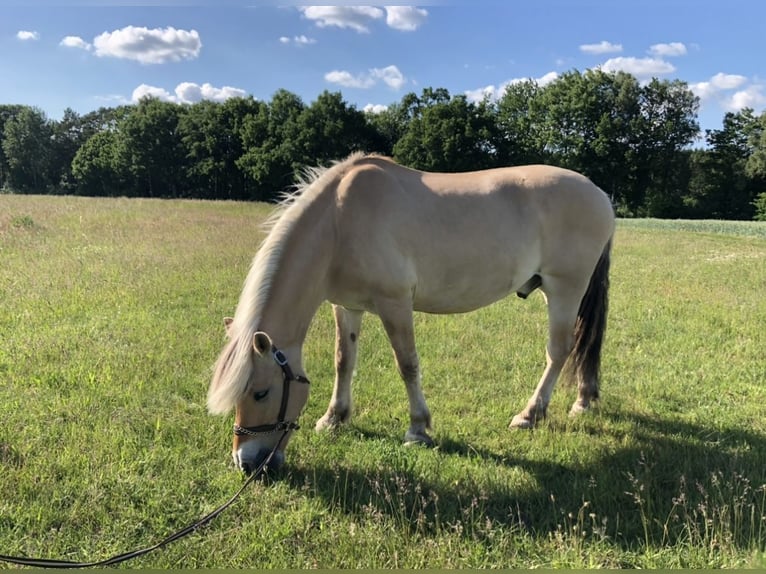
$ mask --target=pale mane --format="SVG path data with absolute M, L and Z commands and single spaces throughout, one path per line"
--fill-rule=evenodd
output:
M 369 157 L 361 153 L 356 153 L 328 167 L 307 168 L 301 176 L 293 191 L 284 194 L 274 212 L 264 223 L 267 234 L 253 260 L 243 288 L 229 332 L 230 339 L 218 359 L 208 394 L 208 409 L 214 413 L 223 413 L 230 410 L 246 391 L 250 372 L 250 352 L 253 335 L 257 329 L 264 306 L 268 300 L 272 282 L 280 263 L 285 243 L 305 209 L 331 182 L 359 160 Z

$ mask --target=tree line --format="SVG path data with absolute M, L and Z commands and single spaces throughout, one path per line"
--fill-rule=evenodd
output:
M 82 116 L 68 108 L 60 121 L 49 120 L 39 108 L 0 104 L 0 189 L 5 192 L 273 201 L 292 185 L 303 167 L 326 164 L 358 150 L 385 154 L 410 167 L 434 171 L 462 171 L 540 162 L 570 168 L 585 174 L 610 195 L 621 217 L 766 219 L 766 112 L 756 116 L 751 108 L 724 115 L 721 129 L 700 132 L 697 116 L 700 102 L 684 82 L 654 79 L 642 85 L 630 73 L 574 70 L 543 86 L 532 80 L 510 84 L 500 98 L 474 102 L 441 88 L 425 88 L 421 94 L 409 93 L 380 113 L 364 112 L 345 102 L 340 92 L 323 92 L 309 105 L 287 90 L 278 90 L 267 103 L 250 97 L 182 105 L 149 98 L 132 105 L 105 107 Z

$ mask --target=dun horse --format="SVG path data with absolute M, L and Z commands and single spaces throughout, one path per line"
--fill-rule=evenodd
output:
M 326 169 L 318 170 L 281 206 L 251 266 L 234 317 L 225 321 L 229 339 L 216 364 L 208 395 L 210 413 L 235 411 L 234 462 L 247 473 L 253 469 L 277 446 L 272 467 L 284 463 L 284 448 L 308 399 L 309 387 L 302 361 L 302 347 L 311 321 L 323 300 L 332 302 L 336 325 L 334 389 L 327 411 L 315 425 L 318 431 L 348 422 L 352 409 L 351 385 L 363 312 L 378 314 L 388 336 L 409 401 L 409 425 L 404 441 L 430 444 L 431 415 L 423 394 L 413 323 L 413 311 L 446 314 L 471 311 L 494 302 L 515 291 L 523 298 L 539 286 L 547 302 L 549 325 L 547 365 L 525 408 L 513 417 L 510 427 L 529 428 L 545 415 L 553 389 L 565 363 L 570 360 L 579 393 L 570 413 L 584 412 L 599 395 L 599 365 L 607 311 L 609 262 L 615 215 L 608 197 L 586 177 L 568 170 L 543 165 L 503 168 L 459 174 L 427 173 L 406 168 L 385 157 L 356 154 Z

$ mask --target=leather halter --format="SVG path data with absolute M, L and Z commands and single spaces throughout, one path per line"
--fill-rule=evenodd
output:
M 275 346 L 271 347 L 272 356 L 281 369 L 283 374 L 283 391 L 277 423 L 260 425 L 248 427 L 243 427 L 235 423 L 233 428 L 235 436 L 255 436 L 259 434 L 296 430 L 300 428 L 296 421 L 286 421 L 285 417 L 289 395 L 290 382 L 294 381 L 306 384 L 310 384 L 309 379 L 301 375 L 295 375 L 292 370 L 284 353 Z

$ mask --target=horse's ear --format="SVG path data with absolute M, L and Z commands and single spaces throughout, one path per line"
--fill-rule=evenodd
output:
M 255 352 L 260 355 L 263 355 L 271 351 L 272 347 L 272 342 L 269 336 L 265 332 L 258 332 L 254 333 L 253 340 L 253 347 Z
M 234 320 L 232 317 L 224 317 L 223 320 L 224 325 L 227 335 L 230 335 L 231 326 Z

